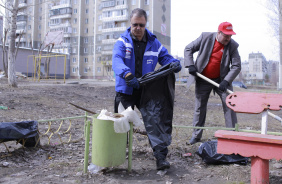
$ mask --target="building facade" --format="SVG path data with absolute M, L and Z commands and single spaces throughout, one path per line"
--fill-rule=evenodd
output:
M 133 9 L 138 8 L 144 9 L 148 15 L 148 20 L 146 28 L 155 34 L 160 41 L 170 52 L 171 44 L 171 28 L 170 30 L 171 22 L 171 0 L 55 0 L 51 1 L 39 0 L 19 0 L 19 11 L 17 17 L 17 34 L 23 34 L 22 38 L 16 41 L 23 47 L 38 49 L 42 47 L 45 37 L 48 32 L 63 31 L 63 43 L 54 47 L 52 51 L 67 54 L 70 61 L 70 78 L 85 78 L 110 79 L 114 77 L 112 69 L 112 52 L 113 46 L 119 37 L 130 25 L 130 14 Z M 7 22 L 5 26 L 9 26 Z
M 3 16 L 0 16 L 0 38 L 4 37 L 3 36 Z
M 273 85 L 277 85 L 279 80 L 279 62 L 277 61 L 267 61 L 264 55 L 263 54 L 258 52 L 259 53 L 251 53 L 250 52 L 249 57 L 247 62 L 242 62 L 241 79 L 243 81 L 247 84 L 252 85 L 265 85 L 269 84 Z

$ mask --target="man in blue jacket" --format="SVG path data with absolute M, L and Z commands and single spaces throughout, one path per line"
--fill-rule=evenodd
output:
M 130 16 L 131 25 L 121 36 L 116 43 L 113 50 L 113 64 L 112 66 L 116 76 L 116 83 L 115 88 L 116 92 L 115 103 L 115 112 L 118 112 L 118 106 L 120 102 L 126 108 L 130 106 L 134 109 L 134 105 L 139 108 L 142 92 L 142 86 L 139 86 L 137 78 L 155 70 L 157 63 L 163 66 L 164 65 L 171 63 L 170 67 L 177 68 L 173 71 L 178 72 L 181 70 L 180 62 L 169 55 L 167 50 L 157 39 L 155 35 L 145 28 L 147 21 L 147 13 L 142 9 L 137 8 L 133 10 Z M 157 160 L 157 169 L 162 170 L 170 168 L 170 164 L 166 160 L 166 156 L 168 152 L 167 146 L 161 151 L 158 146 L 152 147 L 155 157 Z M 165 142 L 164 137 L 160 137 L 158 141 L 163 143 Z M 146 128 L 148 122 L 144 122 Z M 149 136 L 149 141 L 152 146 L 150 138 Z M 160 127 L 156 126 L 154 127 L 158 128 Z

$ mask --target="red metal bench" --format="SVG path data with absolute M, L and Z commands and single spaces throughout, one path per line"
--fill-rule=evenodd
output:
M 282 106 L 282 94 L 245 93 L 247 92 L 234 92 L 226 97 L 226 103 L 228 107 L 232 109 L 236 112 L 245 113 L 253 113 L 257 114 L 262 112 L 262 123 L 261 134 L 231 131 L 221 130 L 216 131 L 214 136 L 218 138 L 217 152 L 223 154 L 239 154 L 246 157 L 251 157 L 251 184 L 259 183 L 264 184 L 269 183 L 269 160 L 274 159 L 278 160 L 282 159 L 282 136 L 269 135 L 265 135 L 267 131 L 267 119 L 268 109 L 273 110 L 280 110 Z

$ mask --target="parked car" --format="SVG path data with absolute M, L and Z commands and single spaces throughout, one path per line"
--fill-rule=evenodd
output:
M 232 84 L 233 87 L 238 87 L 247 89 L 246 85 L 242 82 L 238 81 L 233 81 Z

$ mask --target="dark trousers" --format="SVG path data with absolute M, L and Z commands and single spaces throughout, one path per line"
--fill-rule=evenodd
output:
M 120 102 L 121 102 L 125 109 L 130 106 L 133 108 L 134 104 L 140 111 L 143 119 L 149 142 L 153 150 L 154 155 L 156 159 L 165 159 L 168 153 L 168 147 L 171 143 L 172 124 L 173 114 L 174 93 L 175 87 L 175 77 L 173 72 L 171 74 L 148 83 L 140 88 L 139 90 L 134 90 L 132 95 L 128 95 L 120 93 L 116 93 L 115 102 L 115 112 L 118 112 L 118 106 Z
M 213 89 L 215 91 L 214 92 L 218 94 L 222 102 L 222 105 L 224 113 L 225 120 L 225 124 L 227 128 L 234 128 L 237 121 L 236 113 L 234 111 L 227 107 L 226 102 L 226 98 L 228 95 L 228 93 L 220 91 L 219 88 L 218 88 L 206 81 L 198 77 L 196 80 L 195 90 L 195 94 L 196 98 L 195 101 L 195 108 L 193 120 L 193 126 L 195 126 L 204 127 L 206 118 L 207 109 L 207 105 L 210 94 Z M 194 129 L 192 136 L 194 138 L 201 139 L 203 131 L 203 129 Z M 214 82 L 219 83 L 220 83 L 220 79 L 219 78 L 217 79 L 213 79 Z M 233 90 L 232 85 L 229 85 L 228 89 Z

